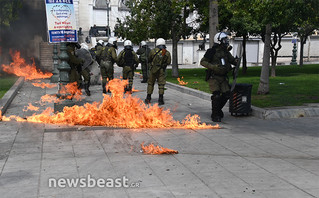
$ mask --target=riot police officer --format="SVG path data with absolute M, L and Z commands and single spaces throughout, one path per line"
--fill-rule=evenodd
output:
M 159 106 L 164 104 L 164 99 L 163 97 L 164 93 L 164 89 L 166 82 L 165 72 L 166 68 L 171 62 L 171 56 L 170 52 L 166 49 L 165 41 L 163 38 L 159 38 L 156 42 L 156 48 L 152 49 L 150 53 L 148 58 L 150 65 L 150 75 L 147 82 L 148 83 L 147 90 L 147 96 L 145 100 L 145 103 L 149 104 L 151 100 L 151 95 L 153 92 L 155 82 L 157 79 L 159 91 L 159 97 L 158 102 Z
M 132 93 L 132 89 L 134 73 L 135 68 L 138 66 L 138 58 L 136 54 L 133 49 L 132 43 L 130 40 L 126 40 L 124 43 L 124 48 L 120 53 L 118 57 L 118 66 L 123 67 L 123 79 L 125 80 L 129 79 L 129 83 L 127 87 L 126 86 L 124 91 L 127 92 Z
M 227 77 L 228 72 L 232 70 L 231 64 L 236 65 L 237 61 L 231 54 L 228 49 L 229 45 L 229 39 L 227 34 L 223 32 L 218 32 L 214 37 L 214 45 L 206 51 L 206 52 L 200 63 L 203 66 L 207 68 L 206 72 L 206 81 L 208 82 L 210 90 L 212 94 L 211 98 L 212 104 L 212 112 L 211 117 L 213 122 L 220 122 L 224 115 L 222 109 L 230 97 L 230 88 L 228 76 Z
M 141 41 L 140 46 L 141 47 L 137 50 L 136 54 L 139 55 L 139 60 L 141 64 L 143 79 L 141 82 L 142 83 L 146 83 L 148 79 L 148 68 L 148 58 L 150 51 L 150 49 L 145 41 Z
M 79 77 L 79 72 L 81 71 L 82 67 L 81 67 L 84 61 L 76 56 L 75 53 L 75 48 L 80 48 L 80 46 L 76 43 L 67 43 L 67 47 L 68 61 L 67 61 L 71 68 L 70 72 L 69 73 L 69 80 L 72 84 L 72 82 L 77 82 L 78 86 L 82 85 Z
M 81 48 L 77 50 L 76 50 L 75 54 L 85 62 L 82 64 L 82 68 L 80 72 L 80 75 L 83 76 L 84 80 L 84 88 L 87 95 L 90 96 L 91 94 L 89 89 L 90 85 L 90 71 L 89 66 L 93 64 L 93 60 L 91 54 L 88 49 L 88 47 L 85 43 L 81 43 Z
M 103 93 L 106 93 L 106 85 L 108 81 L 113 79 L 114 77 L 114 63 L 118 62 L 117 61 L 117 56 L 116 52 L 117 46 L 117 42 L 116 38 L 112 37 L 110 38 L 109 38 L 107 46 L 103 47 L 102 50 L 97 51 L 97 55 L 100 59 L 100 70 L 102 78 L 102 85 Z

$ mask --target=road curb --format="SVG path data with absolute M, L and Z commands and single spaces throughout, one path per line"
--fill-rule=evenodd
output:
M 253 106 L 252 107 L 252 115 L 259 118 L 264 119 L 272 119 L 289 118 L 310 117 L 318 117 L 319 115 L 319 104 L 311 104 L 306 106 L 292 107 L 287 107 L 271 109 L 265 109 Z M 201 91 L 190 88 L 169 82 L 166 82 L 166 87 L 194 96 L 210 101 L 211 94 Z
M 6 111 L 10 104 L 17 94 L 20 88 L 23 86 L 24 82 L 24 77 L 20 77 L 15 83 L 5 94 L 0 100 L 0 110 L 2 115 L 5 114 Z

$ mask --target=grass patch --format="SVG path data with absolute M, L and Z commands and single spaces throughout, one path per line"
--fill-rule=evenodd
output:
M 295 66 L 276 66 L 276 77 L 270 77 L 269 81 L 270 85 L 270 93 L 266 95 L 257 95 L 257 91 L 259 84 L 261 67 L 249 67 L 245 75 L 240 71 L 237 79 L 237 83 L 245 83 L 252 84 L 252 105 L 259 107 L 271 107 L 294 106 L 299 106 L 305 103 L 319 103 L 319 86 L 318 82 L 319 78 L 319 65 L 304 65 L 303 67 Z M 185 86 L 195 89 L 210 93 L 208 83 L 204 80 L 205 76 L 205 68 L 201 68 L 197 69 L 179 69 L 179 73 L 180 77 L 184 76 L 182 80 L 189 83 Z M 167 69 L 167 81 L 178 84 L 177 78 L 171 78 L 171 70 Z M 232 81 L 232 76 L 229 74 L 230 84 Z
M 13 76 L 6 76 L 8 77 L 1 76 L 0 79 L 0 100 L 4 95 L 12 86 L 14 84 L 18 78 L 19 77 Z

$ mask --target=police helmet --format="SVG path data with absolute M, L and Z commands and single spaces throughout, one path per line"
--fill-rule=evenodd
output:
M 142 46 L 146 46 L 148 44 L 144 41 L 141 41 L 140 45 Z
M 81 43 L 81 48 L 88 50 L 88 45 L 84 43 Z
M 156 46 L 165 45 L 165 40 L 162 38 L 158 38 L 156 41 Z
M 103 45 L 103 40 L 99 40 L 98 43 L 102 45 Z
M 129 40 L 125 40 L 124 45 L 124 47 L 128 46 L 132 46 L 132 42 Z
M 229 40 L 228 35 L 224 32 L 221 32 L 217 33 L 214 37 L 214 43 L 221 44 L 229 45 Z

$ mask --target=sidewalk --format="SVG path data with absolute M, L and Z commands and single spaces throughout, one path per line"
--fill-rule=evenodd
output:
M 225 117 L 220 125 L 221 129 L 208 130 L 170 129 L 127 129 L 100 127 L 54 125 L 12 121 L 8 122 L 0 122 L 0 191 L 1 197 L 101 197 L 165 197 L 217 197 L 221 198 L 248 197 L 267 197 L 271 198 L 294 197 L 298 198 L 319 197 L 319 135 L 317 131 L 319 126 L 317 117 L 306 117 L 295 119 L 278 119 L 264 120 L 253 116 L 245 117 L 232 117 L 224 108 Z M 165 95 L 165 108 L 170 108 L 175 120 L 181 120 L 188 114 L 199 114 L 203 123 L 214 124 L 210 119 L 210 101 L 188 94 L 179 92 L 168 86 Z M 43 89 L 33 86 L 30 81 L 26 81 L 6 111 L 5 116 L 14 115 L 25 117 L 33 114 L 32 110 L 23 112 L 23 107 L 31 103 L 37 107 L 41 95 L 56 93 L 56 88 L 50 89 Z M 87 178 L 89 175 L 96 179 L 103 178 L 128 178 L 129 182 L 140 186 L 132 188 L 82 187 L 49 188 L 49 179 L 58 179 Z M 167 148 L 178 150 L 180 154 L 170 155 L 146 155 L 141 152 L 140 143 L 148 144 L 153 142 Z M 146 96 L 146 84 L 141 84 L 139 79 L 135 76 L 134 83 L 134 88 L 141 91 L 132 94 L 144 100 Z M 87 102 L 102 101 L 101 86 L 92 86 L 91 91 L 93 96 L 84 98 Z M 152 104 L 156 103 L 158 97 L 156 85 L 152 99 Z

